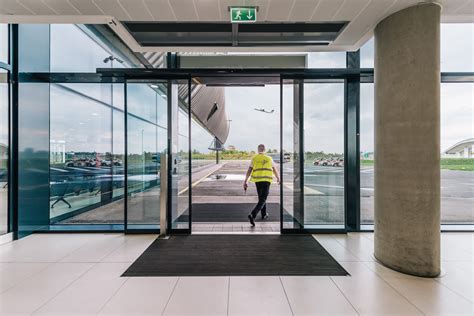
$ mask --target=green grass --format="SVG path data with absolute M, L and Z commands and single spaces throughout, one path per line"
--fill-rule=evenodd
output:
M 463 159 L 455 158 L 442 158 L 441 160 L 441 164 L 440 168 L 443 169 L 449 170 L 466 171 L 474 171 L 474 159 L 470 158 Z M 371 160 L 365 160 L 361 159 L 360 161 L 360 165 L 363 166 L 373 166 L 375 161 Z
M 474 171 L 474 159 L 472 158 L 458 159 L 460 158 L 442 158 L 441 161 L 441 169 L 453 170 L 464 171 Z
M 360 161 L 360 165 L 363 166 L 373 166 L 374 164 L 374 160 L 369 160 L 361 159 Z

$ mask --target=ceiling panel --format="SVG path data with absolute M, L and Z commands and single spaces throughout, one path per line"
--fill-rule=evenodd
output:
M 94 3 L 107 15 L 113 16 L 120 20 L 130 20 L 130 18 L 124 10 L 117 0 L 94 0 Z
M 131 18 L 132 20 L 141 21 L 149 21 L 153 20 L 153 18 L 149 11 L 148 7 L 146 7 L 143 0 L 119 0 L 120 3 L 125 10 Z
M 343 5 L 344 1 L 345 0 L 321 0 L 316 9 L 314 13 L 313 11 L 312 21 L 330 21 L 334 15 L 338 12 L 339 8 Z
M 145 0 L 145 4 L 148 8 L 153 16 L 153 20 L 164 21 L 174 21 L 177 19 L 176 18 L 173 11 L 170 6 L 169 1 L 165 0 Z
M 45 5 L 42 1 L 36 0 L 18 0 L 18 2 L 27 7 L 36 14 L 39 15 L 54 15 L 55 13 L 52 9 Z
M 64 15 L 76 15 L 80 14 L 69 2 L 62 0 L 43 0 L 45 4 L 54 10 L 57 14 Z
M 464 5 L 460 5 L 453 13 L 454 14 L 474 14 L 474 1 L 470 0 L 467 0 Z
M 0 12 L 3 14 L 11 14 L 20 15 L 24 14 L 29 15 L 34 14 L 34 12 L 26 7 L 21 5 L 21 4 L 14 0 L 1 0 L 0 4 Z
M 72 5 L 83 15 L 103 15 L 104 13 L 94 4 L 92 0 L 69 0 L 71 4 Z
M 269 5 L 267 14 L 266 15 L 266 20 L 271 21 L 287 21 L 288 19 L 289 13 L 291 10 L 293 6 L 295 0 L 271 0 Z
M 219 21 L 220 19 L 219 0 L 194 0 L 198 16 L 200 21 Z
M 289 18 L 288 20 L 293 21 L 309 21 L 312 15 L 312 14 L 319 2 L 318 0 L 299 0 L 295 1 L 294 5 L 290 13 Z
M 443 9 L 443 13 L 448 14 L 453 14 L 458 10 L 464 6 L 466 5 L 468 8 L 468 4 L 470 3 L 472 8 L 474 6 L 474 2 L 471 0 L 444 0 L 443 2 L 442 0 Z
M 191 0 L 171 0 L 170 3 L 176 17 L 179 21 L 197 21 L 198 19 L 197 13 L 194 4 L 195 3 Z
M 271 1 L 269 0 L 258 0 L 254 1 L 247 1 L 247 5 L 253 5 L 258 6 L 257 20 L 260 21 L 265 21 L 267 20 L 267 16 Z
M 224 21 L 229 21 L 230 19 L 230 14 L 228 8 L 230 6 L 241 6 L 245 5 L 245 1 L 243 0 L 219 0 L 220 6 L 220 16 L 223 22 Z M 257 16 L 258 20 L 259 19 L 264 17 L 259 14 L 262 12 L 258 11 Z
M 345 45 L 351 45 L 355 43 L 364 35 L 374 27 L 378 21 L 373 18 L 375 16 L 382 17 L 384 13 L 388 11 L 388 4 L 392 5 L 395 3 L 390 0 L 378 0 L 376 1 L 371 1 L 369 5 L 357 16 L 355 18 L 339 36 L 335 42 L 335 43 Z M 359 34 L 356 37 L 355 34 Z
M 348 1 L 346 0 L 342 5 L 337 13 L 333 16 L 332 20 L 335 21 L 350 21 L 356 16 L 369 4 L 370 0 L 350 0 Z

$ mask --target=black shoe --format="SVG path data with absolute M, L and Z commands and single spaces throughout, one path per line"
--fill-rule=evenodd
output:
M 261 219 L 262 217 L 262 220 L 266 220 L 268 218 L 268 214 L 267 213 L 263 215 L 262 215 Z
M 248 217 L 252 227 L 256 226 L 255 225 L 255 221 L 252 215 L 250 214 L 249 213 Z

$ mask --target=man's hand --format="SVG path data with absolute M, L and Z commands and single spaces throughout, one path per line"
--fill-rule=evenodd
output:
M 280 185 L 280 178 L 278 176 L 277 180 L 277 184 Z
M 243 187 L 245 191 L 247 190 L 248 186 L 247 182 L 244 182 Z

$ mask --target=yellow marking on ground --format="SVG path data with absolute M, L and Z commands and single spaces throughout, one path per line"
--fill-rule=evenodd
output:
M 191 186 L 193 189 L 196 186 L 205 179 L 211 175 L 218 170 L 222 168 L 225 164 L 225 163 L 221 165 L 217 165 L 220 166 L 220 167 L 213 170 L 209 173 L 202 177 L 198 180 L 194 182 Z M 182 190 L 179 193 L 178 191 L 178 195 L 180 195 L 185 192 L 189 189 L 189 186 L 188 186 Z

